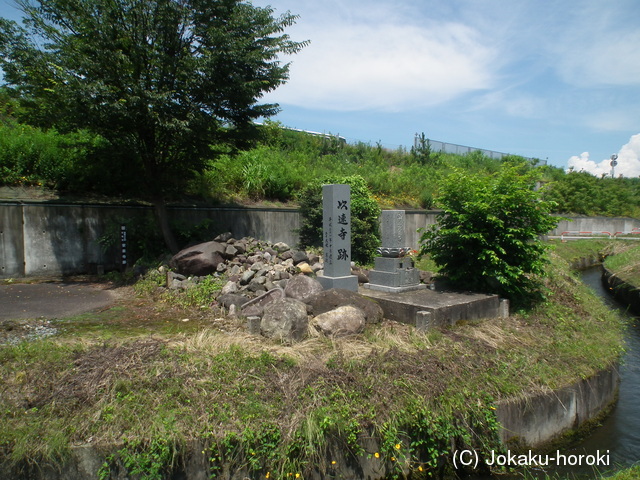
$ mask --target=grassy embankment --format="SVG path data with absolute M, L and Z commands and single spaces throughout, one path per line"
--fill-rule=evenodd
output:
M 605 261 L 605 267 L 609 270 L 614 273 L 622 280 L 631 285 L 640 286 L 640 246 L 634 243 L 632 248 L 627 249 L 627 250 L 619 255 L 612 256 Z
M 548 300 L 529 312 L 422 333 L 404 325 L 388 322 L 370 327 L 359 337 L 331 340 L 315 335 L 296 345 L 283 345 L 247 334 L 242 320 L 225 317 L 210 306 L 209 294 L 217 288 L 213 282 L 186 297 L 160 290 L 161 275 L 151 274 L 126 293 L 116 306 L 106 310 L 54 322 L 60 334 L 40 341 L 0 346 L 0 447 L 3 460 L 24 467 L 29 463 L 64 462 L 73 445 L 117 446 L 101 470 L 103 478 L 117 462 L 147 479 L 160 478 L 178 464 L 194 438 L 202 441 L 212 476 L 230 463 L 243 466 L 251 478 L 294 478 L 317 469 L 329 473 L 354 457 L 363 456 L 394 473 L 410 470 L 420 478 L 450 455 L 453 441 L 456 448 L 468 446 L 482 452 L 497 448 L 494 408 L 501 399 L 557 388 L 589 376 L 616 361 L 621 353 L 623 327 L 620 320 L 571 274 L 567 261 L 575 244 L 557 244 L 546 283 Z M 593 250 L 611 247 L 591 244 Z

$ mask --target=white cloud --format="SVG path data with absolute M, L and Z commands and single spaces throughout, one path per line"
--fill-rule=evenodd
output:
M 567 172 L 573 171 L 578 172 L 584 171 L 592 174 L 596 176 L 601 176 L 604 174 L 609 175 L 611 171 L 611 168 L 609 164 L 609 159 L 597 163 L 591 160 L 590 157 L 589 152 L 584 152 L 579 156 L 572 156 L 568 161 L 568 167 Z
M 632 136 L 629 142 L 622 147 L 618 153 L 617 164 L 615 167 L 615 176 L 636 177 L 640 176 L 640 133 Z M 568 161 L 568 171 L 572 169 L 578 172 L 585 171 L 597 176 L 602 176 L 603 174 L 610 175 L 611 171 L 610 159 L 606 159 L 598 162 L 591 160 L 588 152 L 584 152 L 579 156 L 573 156 Z
M 311 44 L 291 59 L 290 81 L 272 94 L 272 100 L 282 103 L 320 109 L 349 110 L 377 109 L 391 111 L 438 104 L 470 91 L 489 88 L 492 84 L 494 74 L 490 64 L 496 53 L 492 48 L 484 44 L 478 32 L 472 28 L 455 22 L 435 22 L 427 26 L 410 25 L 397 18 L 397 11 L 395 16 L 382 16 L 376 24 L 348 16 L 341 19 L 334 18 L 328 28 L 326 22 L 311 21 L 305 25 L 304 35 L 311 40 Z

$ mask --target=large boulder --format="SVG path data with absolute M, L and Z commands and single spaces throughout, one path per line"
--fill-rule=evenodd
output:
M 343 289 L 335 289 L 335 288 L 317 293 L 306 302 L 310 307 L 312 314 L 317 316 L 340 307 L 349 305 L 357 308 L 364 312 L 366 322 L 369 324 L 380 323 L 383 318 L 383 311 L 379 304 L 372 300 L 352 291 Z
M 289 343 L 303 340 L 306 336 L 308 331 L 308 319 L 306 305 L 298 300 L 287 298 L 281 298 L 273 301 L 264 306 L 263 315 L 260 324 L 260 330 L 261 334 L 267 337 Z
M 318 331 L 329 337 L 335 337 L 353 335 L 361 333 L 364 329 L 366 323 L 365 319 L 365 315 L 363 311 L 353 306 L 346 305 L 324 313 L 317 316 L 313 319 L 312 324 Z
M 323 286 L 315 279 L 302 274 L 293 277 L 289 280 L 285 288 L 285 295 L 290 298 L 296 299 L 306 303 L 312 297 L 323 291 Z
M 168 265 L 180 274 L 187 276 L 205 276 L 216 272 L 218 265 L 224 261 L 224 254 L 227 246 L 215 241 L 211 241 L 185 248 L 172 257 Z

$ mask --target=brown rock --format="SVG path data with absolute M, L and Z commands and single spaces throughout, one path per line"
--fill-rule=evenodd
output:
M 312 274 L 315 272 L 314 271 L 310 265 L 306 262 L 302 262 L 297 265 L 297 267 L 300 271 L 302 273 L 306 275 Z

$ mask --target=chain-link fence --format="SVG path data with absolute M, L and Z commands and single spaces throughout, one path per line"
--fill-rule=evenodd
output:
M 432 152 L 439 152 L 462 155 L 468 154 L 477 151 L 487 157 L 499 160 L 506 156 L 513 155 L 506 153 L 472 147 L 437 141 L 436 140 L 426 139 Z M 522 157 L 531 162 L 536 162 L 540 165 L 547 165 L 547 160 L 536 159 L 528 157 Z M 416 134 L 414 141 L 414 147 L 418 148 L 422 140 L 421 136 Z

